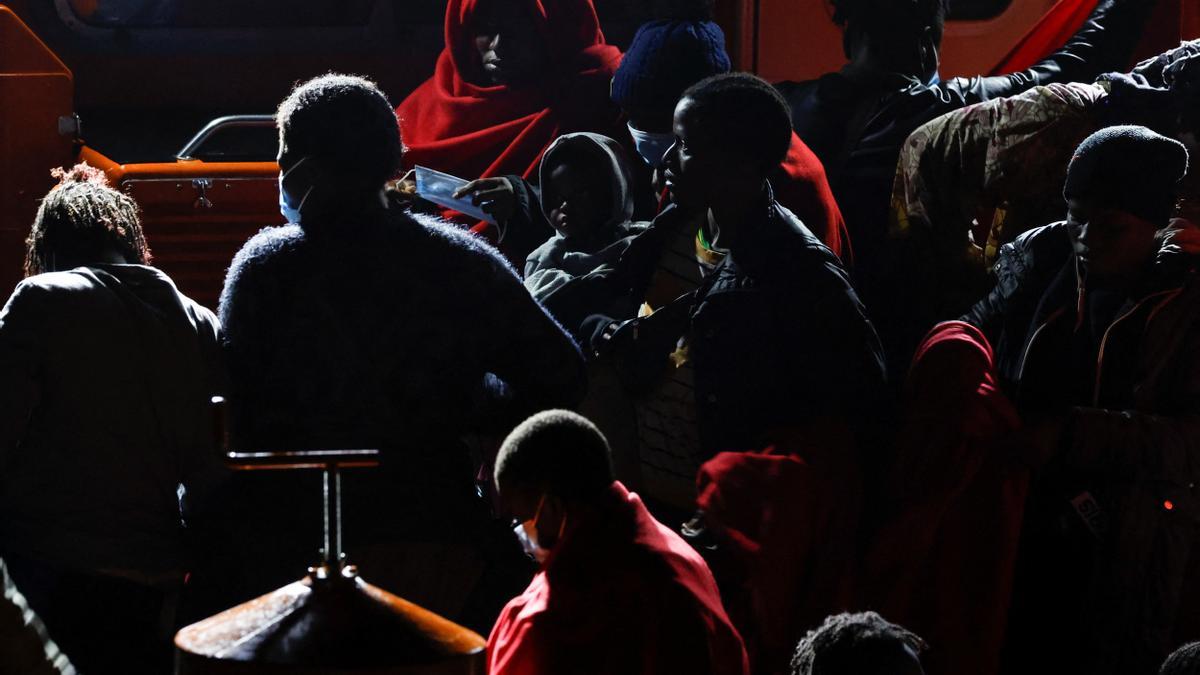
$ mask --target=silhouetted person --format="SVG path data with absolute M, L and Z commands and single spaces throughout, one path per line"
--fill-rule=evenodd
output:
M 1015 96 L 995 99 L 943 115 L 913 131 L 901 153 L 892 196 L 891 236 L 901 258 L 905 312 L 910 318 L 910 332 L 923 332 L 934 322 L 959 316 L 993 285 L 990 270 L 1001 247 L 1028 230 L 1062 219 L 1065 207 L 1058 195 L 1072 154 L 1083 139 L 1101 128 L 1118 124 L 1141 124 L 1184 143 L 1194 152 L 1200 124 L 1200 39 L 1143 62 L 1130 73 L 1107 73 L 1094 83 L 1051 83 Z M 1200 222 L 1200 171 L 1193 165 L 1181 186 L 1177 215 Z
M 444 614 L 480 625 L 489 625 L 504 595 L 483 601 L 471 591 L 497 560 L 504 560 L 507 538 L 496 549 L 488 507 L 476 489 L 466 436 L 509 425 L 532 410 L 577 403 L 584 391 L 583 361 L 573 342 L 530 296 L 510 266 L 489 245 L 446 222 L 410 214 L 384 192 L 385 183 L 400 171 L 402 143 L 394 110 L 376 85 L 357 77 L 330 74 L 299 85 L 280 105 L 280 203 L 290 225 L 265 229 L 246 243 L 231 264 L 220 306 L 231 373 L 232 442 L 240 449 L 382 448 L 384 467 L 345 478 L 345 530 L 348 551 L 372 581 Z M 320 541 L 319 481 L 297 476 L 244 475 L 243 542 L 251 579 L 247 592 L 266 591 L 303 573 Z
M 101 171 L 82 165 L 60 175 L 62 182 L 44 197 L 27 242 L 26 273 L 0 315 L 0 547 L 12 578 L 57 643 L 83 672 L 163 672 L 171 667 L 174 602 L 190 564 L 184 527 L 220 470 L 207 404 L 220 387 L 218 324 L 212 313 L 181 294 L 168 277 L 152 266 L 134 200 L 107 185 Z
M 501 498 L 519 523 L 515 528 L 527 551 L 542 564 L 526 591 L 508 604 L 493 629 L 488 642 L 488 664 L 491 675 L 555 675 L 562 673 L 645 675 L 672 673 L 737 675 L 749 672 L 741 639 L 724 612 L 715 581 L 701 557 L 673 531 L 653 518 L 638 496 L 614 479 L 607 439 L 586 418 L 567 411 L 551 410 L 535 415 L 518 426 L 505 441 L 497 458 L 495 475 Z
M 899 381 L 926 326 L 909 336 L 893 327 L 906 322 L 903 303 L 893 300 L 891 293 L 906 281 L 892 276 L 886 238 L 888 209 L 893 176 L 903 142 L 916 127 L 949 111 L 992 98 L 1010 96 L 1042 83 L 1092 80 L 1101 73 L 1126 67 L 1154 1 L 1146 0 L 1102 0 L 1082 28 L 1056 52 L 1023 72 L 989 77 L 938 79 L 939 54 L 948 2 L 944 0 L 835 0 L 833 20 L 843 28 L 843 46 L 848 63 L 843 69 L 806 82 L 778 84 L 790 104 L 796 132 L 821 160 L 854 244 L 856 279 L 860 280 L 859 290 L 877 325 L 890 361 L 890 374 Z
M 677 18 L 652 21 L 640 27 L 629 46 L 613 78 L 612 97 L 628 117 L 628 129 L 638 153 L 649 167 L 657 170 L 660 178 L 666 152 L 674 142 L 672 127 L 675 107 L 684 91 L 704 78 L 730 72 L 731 66 L 722 29 L 701 11 Z M 803 141 L 793 134 L 785 158 L 769 175 L 777 200 L 792 212 L 849 267 L 851 261 L 851 251 L 845 224 L 820 162 Z
M 445 27 L 446 44 L 432 77 L 407 96 L 397 109 L 406 145 L 405 166 L 422 165 L 468 179 L 514 175 L 529 179 L 535 178 L 541 155 L 554 139 L 565 133 L 587 131 L 611 135 L 619 129 L 619 110 L 608 99 L 609 82 L 621 58 L 620 50 L 605 42 L 592 0 L 558 0 L 549 3 L 532 0 L 447 0 Z M 531 239 L 516 232 L 505 235 L 500 247 L 516 265 L 547 235 Z M 484 222 L 475 228 L 495 240 L 499 232 Z
M 1116 126 L 1097 131 L 1080 144 L 1069 166 L 1063 194 L 1069 208 L 1067 221 L 1031 230 L 1003 248 L 997 267 L 997 286 L 966 316 L 995 344 L 997 372 L 1031 430 L 1034 481 L 1026 510 L 1008 636 L 1007 673 L 1047 668 L 1100 673 L 1150 672 L 1166 655 L 1179 614 L 1195 537 L 1191 486 L 1199 479 L 1193 459 L 1200 450 L 1200 284 L 1196 283 L 1200 248 L 1194 224 L 1170 220 L 1179 183 L 1188 166 L 1184 145 L 1139 126 Z
M 821 626 L 809 632 L 797 645 L 792 661 L 791 675 L 924 675 L 919 656 L 926 646 L 921 638 L 902 627 L 889 622 L 874 612 L 838 614 L 828 617 Z

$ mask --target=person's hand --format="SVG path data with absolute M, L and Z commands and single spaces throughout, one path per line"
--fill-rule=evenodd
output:
M 404 207 L 409 207 L 413 205 L 418 198 L 416 188 L 415 175 L 414 171 L 410 170 L 402 177 L 388 182 L 385 186 L 385 193 L 390 199 Z
M 473 204 L 478 206 L 486 213 L 490 215 L 499 223 L 506 223 L 512 216 L 516 208 L 516 196 L 514 187 L 508 178 L 502 177 L 493 177 L 474 180 L 464 185 L 454 192 L 452 196 L 457 200 L 468 196 Z

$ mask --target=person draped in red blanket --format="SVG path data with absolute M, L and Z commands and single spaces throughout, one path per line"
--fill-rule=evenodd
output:
M 448 0 L 445 25 L 445 46 L 432 77 L 411 93 L 397 108 L 406 149 L 405 166 L 421 165 L 466 178 L 512 175 L 535 178 L 541 155 L 554 139 L 567 132 L 588 131 L 612 134 L 619 126 L 619 110 L 609 101 L 609 84 L 622 56 L 617 47 L 606 44 L 592 0 Z M 479 226 L 475 228 L 494 238 L 498 233 Z
M 743 641 L 725 613 L 715 582 L 703 559 L 676 534 L 653 518 L 639 497 L 614 479 L 608 442 L 591 421 L 570 411 L 552 410 L 535 415 L 518 426 L 505 441 L 496 460 L 495 480 L 502 500 L 520 522 L 515 531 L 527 550 L 542 566 L 524 593 L 508 603 L 488 639 L 488 672 L 492 675 L 534 675 L 555 673 L 643 675 L 673 673 L 735 675 L 749 672 Z

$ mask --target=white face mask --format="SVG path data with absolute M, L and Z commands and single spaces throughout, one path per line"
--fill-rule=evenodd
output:
M 525 553 L 540 564 L 544 563 L 549 556 L 550 550 L 542 547 L 538 541 L 537 528 L 537 521 L 540 516 L 540 512 L 545 500 L 544 494 L 539 501 L 533 518 L 514 525 L 514 532 Z M 562 528 L 560 526 L 560 538 Z
M 641 131 L 633 127 L 631 123 L 626 123 L 638 153 L 652 168 L 660 168 L 663 164 L 664 157 L 675 141 L 674 135 L 669 133 L 654 133 Z
M 298 204 L 293 205 L 294 200 L 284 187 L 284 179 L 301 164 L 308 158 L 307 156 L 302 158 L 291 167 L 286 173 L 281 171 L 278 179 L 279 205 L 281 215 L 285 218 L 288 223 L 299 223 L 301 219 L 301 211 L 305 202 L 311 193 L 314 186 L 310 186 Z

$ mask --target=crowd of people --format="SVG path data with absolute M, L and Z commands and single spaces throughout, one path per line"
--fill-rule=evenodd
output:
M 229 445 L 242 451 L 379 448 L 382 466 L 344 475 L 345 550 L 371 582 L 488 636 L 490 674 L 574 673 L 855 674 L 1200 674 L 1200 214 L 1200 39 L 1127 68 L 1152 1 L 1102 0 L 1082 28 L 1049 58 L 1018 74 L 942 80 L 937 73 L 945 0 L 833 0 L 849 64 L 812 82 L 772 84 L 732 68 L 721 31 L 701 7 L 678 9 L 641 27 L 625 53 L 606 43 L 590 0 L 449 0 L 445 49 L 431 78 L 396 107 L 368 78 L 332 73 L 298 84 L 279 106 L 279 208 L 289 224 L 262 229 L 232 259 L 216 314 L 188 299 L 153 263 L 136 202 L 87 165 L 57 171 L 28 237 L 25 275 L 0 314 L 0 672 L 169 673 L 177 628 L 293 581 L 314 561 L 321 537 L 319 476 L 227 470 L 211 425 L 211 397 L 229 399 Z M 418 164 L 466 178 L 458 193 L 490 216 L 486 223 L 423 201 L 404 172 Z

